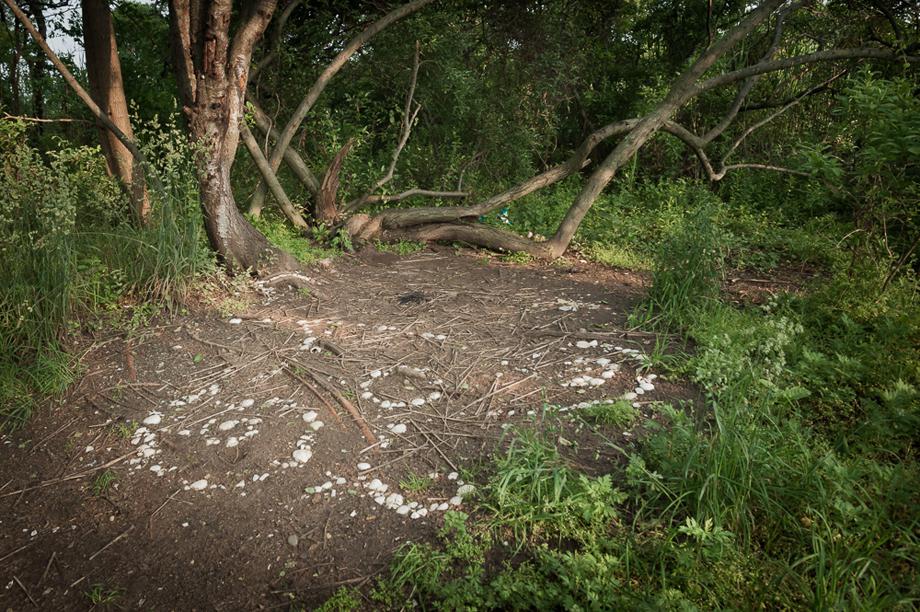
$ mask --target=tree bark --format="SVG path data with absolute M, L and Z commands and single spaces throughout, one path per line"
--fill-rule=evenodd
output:
M 82 0 L 81 3 L 87 71 L 91 95 L 99 107 L 128 138 L 133 138 L 119 60 L 113 23 L 107 0 Z M 100 126 L 100 139 L 110 172 L 125 185 L 131 198 L 136 216 L 141 224 L 147 223 L 150 212 L 150 203 L 140 165 L 135 165 L 133 155 L 114 133 Z
M 232 4 L 231 0 L 170 0 L 170 11 L 173 45 L 177 75 L 192 138 L 202 146 L 198 169 L 201 203 L 210 244 L 231 270 L 250 270 L 263 275 L 279 271 L 300 269 L 300 264 L 292 256 L 276 248 L 244 218 L 237 208 L 231 189 L 230 173 L 240 140 L 240 126 L 243 119 L 245 94 L 253 47 L 266 28 L 277 4 L 276 0 L 260 0 L 248 3 L 232 40 L 230 34 Z

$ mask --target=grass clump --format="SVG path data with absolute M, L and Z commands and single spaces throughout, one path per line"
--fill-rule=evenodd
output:
M 599 424 L 611 426 L 619 428 L 626 428 L 632 425 L 638 417 L 638 413 L 628 400 L 618 400 L 613 402 L 603 402 L 590 405 L 582 411 L 586 416 Z
M 391 253 L 403 256 L 410 255 L 421 251 L 426 248 L 426 243 L 419 241 L 414 241 L 401 239 L 394 242 L 385 242 L 377 240 L 373 243 L 378 252 Z
M 0 256 L 7 262 L 0 271 L 0 430 L 21 426 L 28 418 L 38 397 L 61 393 L 75 377 L 75 366 L 65 349 L 66 333 L 79 326 L 79 320 L 104 314 L 120 316 L 122 302 L 142 304 L 133 313 L 176 306 L 184 300 L 196 279 L 214 269 L 213 258 L 205 243 L 191 148 L 176 126 L 151 124 L 138 128 L 138 138 L 164 185 L 164 192 L 150 191 L 152 216 L 144 227 L 134 222 L 126 196 L 115 180 L 107 175 L 99 148 L 62 145 L 42 156 L 28 144 L 25 124 L 5 121 L 0 128 Z
M 334 249 L 328 249 L 317 246 L 310 240 L 280 218 L 264 214 L 257 217 L 249 216 L 248 218 L 259 231 L 276 247 L 289 253 L 301 262 L 308 265 L 330 257 L 334 257 L 339 252 Z

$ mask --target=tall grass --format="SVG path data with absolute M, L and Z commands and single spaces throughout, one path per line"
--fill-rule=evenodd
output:
M 139 136 L 166 188 L 164 193 L 150 192 L 153 213 L 150 223 L 141 228 L 131 222 L 130 208 L 121 187 L 107 173 L 98 148 L 61 145 L 57 150 L 46 152 L 47 162 L 29 145 L 24 125 L 5 121 L 0 126 L 0 255 L 5 263 L 0 269 L 0 430 L 23 424 L 33 410 L 35 397 L 59 393 L 71 383 L 76 372 L 62 344 L 70 324 L 88 313 L 113 309 L 125 297 L 171 306 L 184 299 L 193 279 L 213 266 L 205 244 L 194 173 L 194 153 L 176 126 L 152 124 L 139 129 Z

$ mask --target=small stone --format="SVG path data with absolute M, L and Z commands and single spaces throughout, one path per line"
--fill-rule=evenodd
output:
M 368 470 L 372 467 L 369 463 L 363 462 L 357 464 L 357 469 L 360 471 L 364 471 Z
M 375 379 L 380 377 L 381 375 L 382 377 L 382 371 L 380 370 L 372 370 L 374 371 L 370 372 L 370 377 Z
M 405 515 L 409 514 L 411 510 L 409 506 L 407 505 L 400 505 L 396 510 L 397 514 L 404 515 Z
M 142 421 L 144 425 L 158 425 L 162 419 L 161 415 L 157 413 L 153 413 L 147 417 Z
M 459 475 L 457 472 L 452 472 L 447 475 L 447 479 L 452 481 L 458 479 Z
M 238 446 L 239 442 L 238 438 L 234 437 L 231 437 L 227 439 L 226 443 L 226 447 L 229 448 L 233 448 Z
M 317 431 L 323 427 L 324 423 L 321 421 L 317 420 L 310 423 L 310 427 L 313 431 Z
M 391 429 L 392 433 L 397 434 L 402 434 L 406 433 L 408 427 L 404 424 L 395 424 Z
M 307 412 L 302 415 L 303 420 L 307 423 L 311 423 L 315 421 L 318 416 L 316 412 L 311 410 Z
M 242 319 L 238 318 L 231 318 L 228 322 L 229 324 L 234 325 L 238 325 L 242 323 Z
M 425 404 L 425 400 L 422 398 L 414 398 L 416 399 L 412 399 L 410 403 L 412 406 L 419 407 Z
M 475 485 L 469 484 L 464 484 L 458 488 L 457 495 L 461 497 L 465 497 L 475 493 L 476 489 Z
M 298 463 L 305 463 L 309 461 L 312 456 L 312 451 L 307 449 L 297 449 L 292 454 L 292 458 Z
M 454 506 L 458 506 L 462 504 L 463 500 L 462 497 L 458 496 L 454 496 L 449 500 L 449 504 Z
M 189 485 L 190 490 L 196 490 L 198 491 L 206 489 L 208 486 L 208 481 L 205 479 L 201 479 L 196 481 Z
M 287 541 L 289 545 L 296 548 L 298 546 L 299 540 L 298 536 L 295 534 L 290 534 L 292 535 L 288 536 Z
M 435 401 L 439 400 L 442 396 L 441 392 L 436 391 L 431 393 L 428 396 L 428 400 L 431 401 Z
M 228 420 L 221 423 L 217 428 L 221 431 L 228 431 L 234 427 L 239 424 L 239 420 Z
M 252 407 L 255 403 L 253 399 L 244 399 L 239 405 L 243 408 L 247 408 Z
M 177 435 L 182 436 L 190 436 L 191 432 L 187 429 L 183 429 L 178 432 Z
M 449 507 L 449 506 L 448 502 L 442 502 L 437 506 L 436 510 L 441 511 L 446 511 Z

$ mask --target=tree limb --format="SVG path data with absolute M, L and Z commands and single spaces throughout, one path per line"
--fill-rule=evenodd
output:
M 825 50 L 805 55 L 790 57 L 766 62 L 762 62 L 708 79 L 696 85 L 694 95 L 734 82 L 754 76 L 807 64 L 850 59 L 877 59 L 889 61 L 902 61 L 910 63 L 920 63 L 920 56 L 910 56 L 900 55 L 887 50 L 875 48 L 847 48 Z
M 48 45 L 25 14 L 19 7 L 14 0 L 3 0 L 51 62 L 78 97 L 88 108 L 97 120 L 115 135 L 118 139 L 129 151 L 134 158 L 145 170 L 144 175 L 158 192 L 165 193 L 162 184 L 152 169 L 135 141 L 122 132 L 100 108 L 76 79 L 66 66 Z
M 240 134 L 244 144 L 253 159 L 263 178 L 266 182 L 284 214 L 293 225 L 302 230 L 308 229 L 308 225 L 289 199 L 275 174 L 271 169 L 262 151 L 247 125 L 244 121 L 240 128 Z
M 346 64 L 349 59 L 365 44 L 378 33 L 394 22 L 418 10 L 434 0 L 414 0 L 398 7 L 370 25 L 348 43 L 321 73 L 309 90 L 280 134 L 269 160 L 272 171 L 278 171 L 284 153 L 312 107 L 330 81 Z M 253 205 L 261 208 L 265 195 L 265 187 L 260 183 L 253 197 Z
M 280 45 L 284 29 L 289 19 L 292 12 L 301 4 L 303 0 L 291 0 L 276 18 L 274 26 L 270 35 L 269 46 L 269 50 L 261 61 L 252 64 L 249 73 L 249 78 L 250 82 L 254 81 L 260 73 L 276 59 Z
M 421 105 L 416 105 L 414 112 L 412 108 L 414 95 L 417 83 L 417 79 L 420 62 L 420 43 L 416 41 L 411 77 L 401 122 L 400 137 L 392 155 L 390 163 L 386 173 L 374 185 L 368 192 L 346 204 L 343 208 L 343 213 L 357 210 L 366 205 L 375 192 L 391 181 L 394 177 L 397 163 L 400 155 L 408 141 L 413 126 L 421 109 Z

